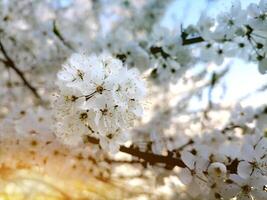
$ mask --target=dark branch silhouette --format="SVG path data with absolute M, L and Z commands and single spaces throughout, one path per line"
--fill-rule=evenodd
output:
M 182 43 L 182 45 L 186 46 L 187 45 L 195 44 L 196 43 L 200 43 L 206 41 L 201 37 L 197 37 L 188 39 L 183 38 Z
M 120 146 L 120 151 L 131 155 L 143 160 L 145 164 L 146 163 L 150 163 L 151 165 L 159 163 L 160 164 L 164 164 L 166 169 L 172 169 L 176 166 L 183 168 L 185 168 L 187 167 L 185 163 L 179 158 L 172 157 L 170 153 L 166 156 L 156 154 L 148 152 L 143 152 L 141 151 L 137 148 L 133 146 L 128 147 L 124 146 Z M 236 159 L 233 159 L 227 166 L 227 170 L 231 172 L 232 173 L 237 173 L 238 162 L 239 164 L 240 160 Z M 99 139 L 95 138 L 91 136 L 87 136 L 87 141 L 90 143 L 99 145 Z M 187 145 L 193 143 L 193 141 L 190 141 Z
M 175 167 L 176 166 L 180 167 L 185 168 L 186 166 L 182 160 L 180 159 L 168 156 L 159 155 L 148 152 L 143 152 L 141 151 L 137 148 L 132 146 L 128 147 L 124 146 L 120 146 L 120 151 L 131 155 L 143 160 L 148 163 L 153 164 L 160 163 L 165 164 L 168 169 L 171 169 Z M 96 138 L 89 136 L 87 136 L 87 141 L 94 144 L 99 144 L 99 140 Z
M 29 87 L 29 89 L 37 99 L 41 99 L 40 95 L 38 93 L 36 88 L 32 86 L 26 78 L 23 72 L 15 65 L 14 61 L 10 58 L 1 41 L 0 42 L 0 49 L 5 59 L 0 59 L 0 61 L 4 63 L 7 68 L 9 68 L 13 69 L 16 73 L 21 79 L 28 89 Z

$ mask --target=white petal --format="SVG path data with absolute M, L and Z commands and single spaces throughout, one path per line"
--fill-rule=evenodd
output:
M 229 178 L 233 181 L 240 186 L 246 185 L 248 181 L 247 179 L 243 178 L 240 176 L 236 174 L 230 174 Z
M 232 199 L 234 197 L 240 192 L 241 188 L 234 184 L 227 184 L 221 188 L 221 193 L 225 200 L 226 199 Z
M 243 148 L 242 149 L 242 157 L 247 161 L 253 161 L 254 156 L 255 152 L 255 151 L 252 145 L 248 144 L 244 144 Z
M 237 173 L 238 171 L 238 175 L 244 178 L 248 178 L 251 174 L 253 169 L 252 165 L 251 165 L 246 161 L 241 161 L 238 166 Z
M 185 168 L 181 169 L 181 170 L 178 176 L 182 183 L 186 185 L 190 184 L 192 180 L 192 176 L 190 170 L 186 168 Z
M 194 155 L 191 153 L 187 151 L 183 151 L 181 154 L 181 158 L 182 160 L 187 166 L 188 167 L 191 169 L 194 169 L 195 160 L 196 160 Z

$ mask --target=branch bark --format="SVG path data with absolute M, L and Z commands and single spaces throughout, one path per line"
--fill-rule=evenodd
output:
M 182 46 L 183 44 L 184 46 L 193 44 L 200 43 L 206 41 L 201 37 L 194 37 L 196 38 L 186 39 L 183 38 L 182 42 Z
M 132 146 L 128 147 L 124 146 L 120 146 L 120 151 L 131 155 L 143 160 L 148 163 L 153 164 L 159 163 L 164 164 L 165 164 L 166 168 L 171 169 L 175 167 L 176 166 L 183 168 L 187 167 L 186 166 L 184 162 L 180 159 L 169 156 L 167 156 L 159 155 L 148 152 L 143 152 L 141 151 L 137 148 Z M 99 140 L 96 138 L 89 136 L 87 136 L 88 143 L 89 142 L 95 144 L 99 144 Z

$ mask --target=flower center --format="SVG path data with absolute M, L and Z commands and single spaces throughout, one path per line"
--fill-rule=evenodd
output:
M 249 185 L 245 185 L 242 187 L 242 191 L 246 194 L 250 193 L 251 191 L 251 187 Z
M 103 86 L 100 85 L 96 87 L 96 92 L 100 94 L 102 94 L 104 90 Z

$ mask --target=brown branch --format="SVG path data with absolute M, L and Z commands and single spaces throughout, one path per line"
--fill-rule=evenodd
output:
M 5 59 L 0 59 L 0 61 L 4 63 L 7 68 L 9 68 L 9 67 L 15 71 L 16 73 L 21 79 L 26 87 L 28 87 L 33 94 L 37 99 L 41 99 L 40 95 L 38 93 L 36 88 L 31 85 L 24 75 L 24 73 L 15 65 L 14 61 L 10 58 L 1 41 L 0 42 L 0 49 Z
M 131 155 L 143 160 L 148 163 L 152 164 L 161 163 L 166 165 L 166 168 L 171 169 L 175 167 L 176 166 L 184 168 L 186 167 L 185 163 L 180 159 L 169 156 L 167 156 L 159 155 L 148 152 L 143 152 L 141 151 L 137 148 L 132 146 L 128 147 L 124 146 L 120 146 L 120 151 Z M 87 136 L 87 141 L 94 144 L 99 144 L 99 140 L 96 138 L 89 136 Z
M 201 37 L 194 37 L 196 38 L 186 39 L 183 38 L 182 42 L 182 46 L 183 45 L 186 46 L 184 45 L 189 45 L 197 43 L 200 43 L 206 41 Z

